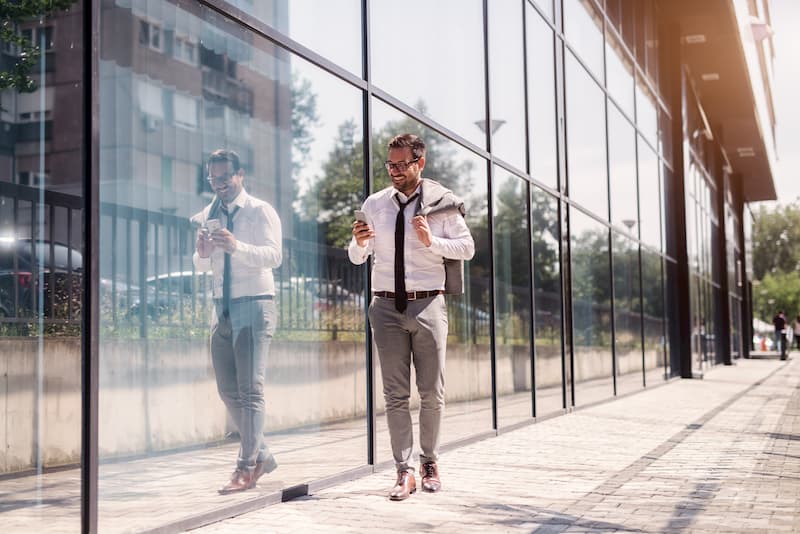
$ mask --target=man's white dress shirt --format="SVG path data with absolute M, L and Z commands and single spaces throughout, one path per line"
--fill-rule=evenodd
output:
M 282 259 L 282 232 L 280 220 L 274 208 L 267 203 L 252 196 L 243 189 L 228 208 L 229 213 L 238 207 L 233 218 L 233 233 L 237 241 L 236 249 L 231 255 L 231 298 L 262 295 L 275 295 L 275 285 L 272 269 L 280 266 Z M 200 272 L 213 270 L 213 298 L 222 298 L 224 262 L 224 250 L 216 247 L 209 258 L 201 258 L 195 250 L 193 257 L 195 268 Z M 210 205 L 201 212 L 192 217 L 193 222 L 204 226 L 209 217 Z M 218 214 L 222 227 L 226 227 L 226 218 L 223 211 L 219 209 Z
M 443 258 L 469 260 L 474 254 L 474 242 L 463 216 L 456 209 L 433 213 L 426 217 L 432 236 L 431 247 L 426 247 L 419 239 L 411 222 L 419 199 L 418 197 L 405 207 L 405 243 L 404 256 L 407 292 L 441 290 L 445 288 L 445 274 Z M 395 291 L 394 272 L 395 228 L 397 214 L 400 209 L 395 196 L 406 202 L 408 197 L 391 186 L 368 197 L 362 207 L 369 225 L 375 231 L 375 237 L 367 241 L 366 246 L 360 247 L 353 236 L 348 248 L 349 259 L 355 264 L 363 264 L 372 253 L 373 257 L 372 291 Z M 414 192 L 419 193 L 421 186 Z

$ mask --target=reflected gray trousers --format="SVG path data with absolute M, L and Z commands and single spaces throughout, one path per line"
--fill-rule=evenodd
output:
M 277 314 L 274 300 L 254 300 L 230 304 L 230 317 L 222 316 L 220 304 L 215 305 L 218 321 L 211 331 L 211 351 L 218 391 L 240 435 L 241 439 L 237 467 L 251 469 L 257 461 L 263 461 L 271 456 L 263 437 L 265 409 L 264 391 L 266 364 L 270 344 L 275 328 Z
M 392 451 L 397 470 L 414 469 L 409 465 L 413 447 L 413 434 L 411 414 L 409 409 L 410 387 L 410 366 L 413 361 L 421 404 L 419 418 L 420 433 L 421 463 L 438 460 L 439 438 L 445 395 L 444 377 L 448 320 L 444 295 L 409 301 L 405 313 L 397 312 L 393 299 L 374 297 L 369 307 L 369 316 L 381 367 L 386 412 Z

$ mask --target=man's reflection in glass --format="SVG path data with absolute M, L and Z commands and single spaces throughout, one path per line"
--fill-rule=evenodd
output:
M 200 272 L 211 270 L 213 275 L 214 314 L 211 333 L 211 352 L 218 390 L 239 432 L 241 441 L 236 468 L 230 480 L 218 491 L 223 494 L 238 492 L 253 488 L 260 477 L 278 467 L 263 438 L 265 405 L 264 390 L 266 361 L 277 318 L 274 300 L 275 286 L 272 270 L 280 265 L 282 258 L 281 244 L 282 240 L 281 224 L 275 209 L 267 203 L 248 194 L 243 185 L 244 173 L 238 154 L 229 150 L 219 149 L 211 154 L 207 163 L 208 179 L 215 194 L 215 199 L 191 220 L 199 226 L 193 262 Z

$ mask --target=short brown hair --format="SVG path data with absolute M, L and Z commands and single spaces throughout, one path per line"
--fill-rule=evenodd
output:
M 212 152 L 207 161 L 207 168 L 210 168 L 210 165 L 215 163 L 230 162 L 232 165 L 234 173 L 237 173 L 241 168 L 239 155 L 234 150 L 218 149 Z
M 388 149 L 410 148 L 414 158 L 419 158 L 425 156 L 426 148 L 424 141 L 419 137 L 413 134 L 405 133 L 396 136 L 389 141 L 388 145 Z

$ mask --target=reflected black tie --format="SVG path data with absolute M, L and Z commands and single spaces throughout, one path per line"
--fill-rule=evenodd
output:
M 404 204 L 398 196 L 396 198 L 400 208 L 396 218 L 395 237 L 395 261 L 394 268 L 395 290 L 395 308 L 401 313 L 405 311 L 407 307 L 407 295 L 405 283 L 404 254 L 405 228 L 404 211 L 406 206 L 416 198 L 418 194 L 413 194 Z
M 228 316 L 230 307 L 231 275 L 231 255 L 227 251 L 224 255 L 223 288 L 222 295 L 223 303 L 223 315 Z M 228 213 L 227 209 L 221 206 L 220 209 L 226 217 L 226 229 L 233 234 L 233 220 L 235 215 L 238 210 L 238 206 Z

